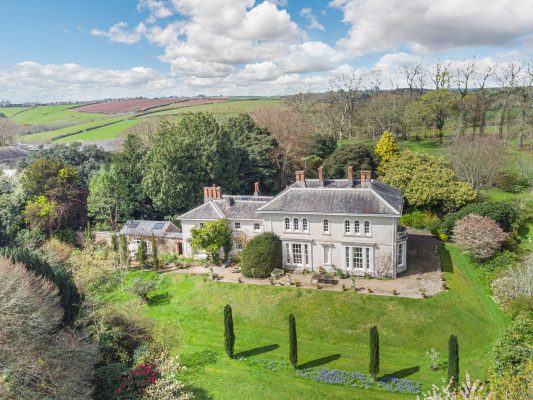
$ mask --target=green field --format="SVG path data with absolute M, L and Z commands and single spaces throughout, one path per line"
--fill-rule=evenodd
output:
M 459 337 L 461 377 L 468 370 L 474 378 L 485 378 L 490 364 L 492 346 L 508 323 L 507 318 L 484 292 L 478 269 L 466 255 L 460 253 L 453 245 L 447 244 L 442 253 L 444 268 L 450 290 L 428 299 L 413 299 L 311 290 L 234 284 L 205 281 L 204 277 L 165 274 L 158 295 L 159 301 L 149 306 L 140 304 L 129 292 L 117 290 L 105 296 L 106 300 L 135 313 L 145 315 L 154 322 L 157 336 L 178 354 L 189 369 L 184 379 L 199 391 L 199 398 L 242 400 L 257 399 L 414 399 L 415 395 L 397 394 L 325 384 L 298 377 L 287 364 L 288 350 L 287 315 L 292 312 L 297 317 L 299 365 L 340 369 L 368 373 L 368 331 L 373 324 L 379 327 L 381 355 L 380 375 L 393 375 L 421 382 L 424 391 L 433 383 L 439 384 L 446 373 L 444 368 L 437 372 L 431 371 L 425 352 L 433 346 L 441 353 L 441 363 L 446 361 L 448 336 L 453 333 Z M 228 360 L 223 351 L 223 306 L 228 303 L 233 307 L 236 335 L 236 353 L 240 353 L 244 360 Z M 141 272 L 132 272 L 128 276 L 128 282 Z
M 24 110 L 28 109 L 28 107 L 0 107 L 0 113 L 4 114 L 7 118 L 9 118 L 18 113 Z
M 259 108 L 266 107 L 276 106 L 280 105 L 281 100 L 277 99 L 259 99 L 255 100 L 231 100 L 224 102 L 218 103 L 189 106 L 184 107 L 179 105 L 179 103 L 169 106 L 165 106 L 163 110 L 145 115 L 149 117 L 167 115 L 175 115 L 188 112 L 208 112 L 218 114 L 232 114 L 250 112 Z
M 100 119 L 107 118 L 108 114 L 90 113 L 85 113 L 72 111 L 68 110 L 74 106 L 72 105 L 53 105 L 49 106 L 39 106 L 28 109 L 14 116 L 12 119 L 15 123 L 23 125 L 54 125 L 70 123 L 71 124 L 93 121 Z
M 132 126 L 133 126 L 143 121 L 137 119 L 133 119 L 131 120 L 126 120 L 110 125 L 88 131 L 83 132 L 78 134 L 65 137 L 57 140 L 58 143 L 66 142 L 81 141 L 89 141 L 108 140 L 116 138 L 125 130 Z
M 125 119 L 125 117 L 114 117 L 103 120 L 93 121 L 80 124 L 63 128 L 34 134 L 26 135 L 21 136 L 21 142 L 49 142 L 54 138 L 58 136 L 90 128 L 111 122 L 117 121 L 121 121 Z M 115 125 L 115 124 L 108 126 L 111 127 Z

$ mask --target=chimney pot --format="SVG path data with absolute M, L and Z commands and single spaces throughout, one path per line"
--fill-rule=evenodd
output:
M 354 166 L 350 165 L 348 167 L 347 173 L 347 177 L 349 181 L 353 182 L 354 178 L 353 171 L 353 167 Z
M 366 187 L 370 187 L 371 181 L 371 171 L 369 170 L 361 170 L 361 187 L 368 188 Z
M 254 183 L 254 196 L 259 196 L 260 192 L 260 182 L 258 181 Z
M 298 170 L 296 171 L 295 172 L 296 178 L 296 182 L 305 182 L 305 171 L 303 170 Z

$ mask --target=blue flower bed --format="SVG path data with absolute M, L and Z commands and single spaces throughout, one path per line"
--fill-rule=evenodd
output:
M 313 369 L 297 370 L 296 374 L 301 377 L 314 380 L 322 383 L 343 385 L 358 388 L 377 388 L 388 392 L 392 392 L 416 394 L 420 393 L 420 383 L 406 379 L 400 379 L 393 377 L 378 378 L 376 383 L 368 376 L 362 373 L 346 371 L 335 369 L 322 368 L 320 369 Z

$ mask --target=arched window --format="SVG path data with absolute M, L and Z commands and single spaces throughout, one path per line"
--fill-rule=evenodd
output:
M 345 220 L 344 224 L 344 228 L 345 234 L 350 234 L 351 232 L 351 222 L 349 220 Z
M 370 235 L 370 223 L 369 221 L 365 221 L 364 224 L 364 231 L 365 235 Z
M 289 218 L 285 218 L 284 223 L 284 230 L 286 231 L 290 231 L 290 220 Z
M 325 219 L 323 221 L 323 233 L 328 234 L 329 234 L 330 230 L 329 224 L 329 220 Z
M 302 228 L 303 232 L 308 232 L 309 230 L 308 221 L 305 217 L 302 221 Z
M 293 230 L 295 231 L 299 231 L 299 222 L 298 218 L 294 218 L 293 221 Z
M 354 233 L 356 234 L 360 234 L 360 222 L 356 220 L 355 222 L 354 220 Z

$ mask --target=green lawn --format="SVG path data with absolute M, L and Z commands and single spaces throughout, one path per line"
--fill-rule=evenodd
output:
M 90 121 L 94 121 L 99 119 L 108 118 L 107 114 L 77 112 L 69 110 L 74 105 L 53 105 L 49 106 L 39 106 L 30 108 L 16 115 L 11 119 L 18 124 L 25 125 L 51 125 L 67 123 L 80 123 Z
M 22 111 L 27 109 L 29 107 L 0 107 L 0 113 L 4 114 L 7 118 L 9 118 L 18 113 Z
M 136 119 L 126 120 L 114 124 L 91 130 L 83 132 L 78 134 L 65 137 L 57 140 L 58 143 L 62 142 L 85 141 L 90 141 L 107 140 L 116 138 L 125 130 L 130 127 L 142 122 L 142 120 Z
M 216 103 L 191 106 L 180 106 L 180 103 L 174 104 L 169 106 L 165 106 L 164 110 L 145 115 L 149 117 L 167 115 L 174 115 L 189 112 L 208 112 L 220 114 L 233 114 L 251 112 L 259 108 L 277 106 L 282 102 L 278 99 L 257 99 L 255 100 L 229 100 L 225 102 Z
M 450 290 L 429 299 L 412 299 L 365 295 L 352 292 L 343 293 L 261 286 L 205 282 L 203 277 L 166 274 L 159 294 L 163 301 L 142 307 L 130 293 L 117 290 L 105 298 L 132 312 L 141 313 L 153 320 L 157 335 L 179 355 L 190 368 L 185 380 L 214 399 L 295 399 L 304 398 L 345 399 L 411 399 L 416 396 L 389 393 L 324 384 L 300 378 L 286 365 L 288 350 L 287 317 L 292 311 L 297 317 L 299 363 L 368 373 L 368 331 L 373 324 L 379 327 L 381 342 L 381 374 L 393 374 L 420 381 L 426 390 L 446 375 L 446 371 L 432 372 L 425 351 L 434 346 L 441 353 L 442 361 L 446 361 L 447 341 L 450 334 L 457 334 L 460 346 L 461 374 L 468 370 L 474 378 L 485 378 L 490 364 L 491 350 L 495 341 L 507 325 L 507 318 L 484 293 L 477 268 L 451 244 L 443 252 L 443 261 Z M 234 310 L 237 353 L 252 350 L 244 361 L 231 361 L 225 357 L 223 349 L 223 308 L 229 302 Z M 273 370 L 260 365 L 269 362 L 282 363 Z M 129 280 L 140 273 L 129 273 Z

